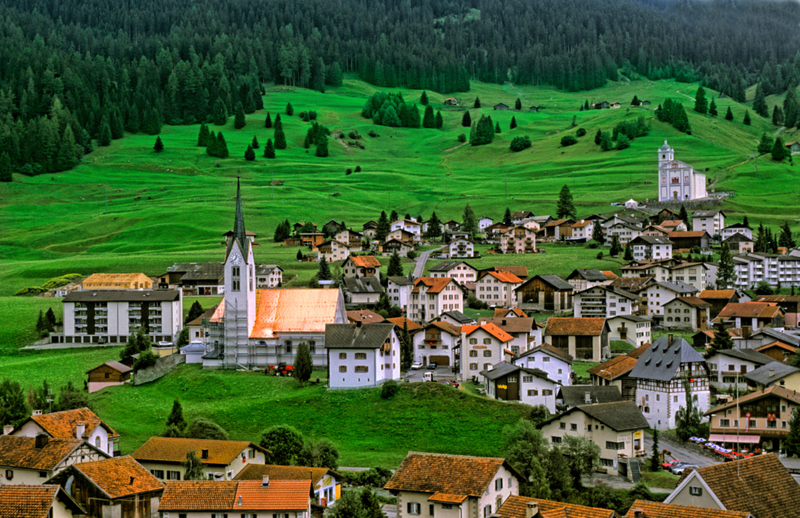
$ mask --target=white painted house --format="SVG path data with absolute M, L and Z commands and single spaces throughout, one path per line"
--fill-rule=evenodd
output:
M 492 399 L 524 403 L 533 406 L 542 405 L 546 407 L 551 414 L 556 412 L 556 406 L 555 397 L 559 384 L 548 377 L 546 372 L 535 368 L 531 369 L 503 361 L 481 372 L 487 396 Z
M 89 461 L 96 461 L 109 458 L 109 454 L 102 451 L 82 439 L 76 438 L 52 438 L 46 435 L 33 437 L 9 435 L 0 435 L 0 486 L 13 485 L 41 486 L 50 478 L 72 464 Z M 3 514 L 2 506 L 0 506 L 0 516 L 9 516 Z M 10 516 L 28 516 L 22 514 L 16 515 L 12 513 Z
M 692 215 L 692 231 L 705 231 L 712 237 L 721 235 L 722 231 L 725 227 L 725 215 L 723 211 L 719 210 L 705 210 L 701 211 L 695 211 Z M 752 239 L 752 229 L 749 237 Z
M 721 237 L 723 241 L 727 239 L 736 234 L 740 234 L 752 240 L 753 238 L 753 233 L 751 228 L 743 223 L 737 223 L 723 228 L 721 232 Z
M 637 312 L 639 296 L 616 287 L 599 285 L 574 294 L 574 316 L 578 318 L 590 317 L 601 318 L 609 318 L 620 315 L 628 315 Z
M 674 159 L 674 151 L 665 140 L 664 144 L 658 151 L 658 171 L 659 201 L 673 201 L 698 199 L 707 197 L 706 184 L 706 175 L 696 172 L 691 165 Z
M 468 239 L 464 238 L 459 238 L 451 241 L 447 246 L 447 255 L 449 259 L 462 258 L 469 258 L 476 257 L 476 253 L 474 247 L 474 243 Z
M 478 270 L 464 261 L 445 261 L 430 268 L 429 273 L 432 278 L 440 278 L 449 277 L 454 279 L 461 284 L 473 283 L 477 280 Z
M 461 326 L 455 325 L 445 321 L 437 321 L 430 323 L 421 329 L 416 330 L 412 335 L 414 351 L 413 356 L 414 361 L 426 365 L 433 361 L 440 366 L 455 366 L 459 361 L 456 352 L 461 342 Z
M 398 307 L 405 312 L 407 311 L 410 292 L 411 292 L 414 286 L 413 280 L 409 277 L 403 276 L 393 276 L 387 278 L 387 287 L 386 292 L 391 304 Z
M 513 337 L 492 323 L 482 325 L 462 325 L 461 350 L 461 356 L 460 360 L 462 379 L 467 379 L 478 376 L 481 371 L 490 369 L 492 365 L 512 359 L 512 352 L 507 349 L 507 344 L 512 341 Z
M 515 289 L 521 285 L 523 281 L 518 277 L 510 272 L 502 271 L 487 271 L 475 282 L 476 298 L 490 305 L 503 306 L 514 306 L 516 303 Z
M 408 308 L 408 315 L 410 319 L 419 322 L 429 321 L 448 311 L 462 311 L 464 307 L 464 297 L 462 288 L 453 278 L 443 278 L 421 277 L 414 281 L 414 286 L 410 293 Z
M 547 377 L 555 381 L 562 386 L 570 386 L 572 382 L 571 379 L 571 370 L 573 358 L 567 354 L 549 344 L 545 343 L 524 352 L 513 360 L 513 364 L 530 369 L 538 369 L 547 373 Z
M 422 229 L 422 224 L 414 220 L 405 219 L 401 219 L 391 223 L 390 228 L 391 231 L 402 230 L 411 234 L 417 239 L 421 239 Z
M 92 410 L 83 408 L 45 414 L 35 411 L 33 415 L 13 430 L 11 435 L 34 438 L 40 435 L 45 435 L 51 438 L 75 438 L 83 440 L 110 456 L 119 450 L 119 434 L 99 418 Z
M 357 388 L 378 386 L 388 380 L 396 380 L 400 378 L 400 343 L 393 324 L 362 324 L 358 322 L 354 324 L 327 324 L 325 335 L 325 344 L 328 354 L 328 376 L 330 388 Z
M 483 233 L 486 229 L 494 224 L 494 221 L 490 218 L 485 216 L 481 218 L 480 218 L 478 222 L 478 230 Z
M 628 245 L 632 247 L 633 255 L 634 260 L 641 261 L 671 259 L 673 244 L 668 238 L 657 236 L 649 236 L 641 235 L 631 241 Z

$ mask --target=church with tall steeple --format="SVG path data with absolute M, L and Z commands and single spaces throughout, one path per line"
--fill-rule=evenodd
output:
M 707 197 L 706 184 L 706 175 L 696 172 L 691 165 L 674 159 L 674 151 L 665 140 L 664 145 L 658 149 L 659 201 L 682 201 L 698 199 Z
M 248 238 L 245 226 L 240 183 L 237 179 L 236 207 L 233 233 L 227 241 L 224 264 L 224 297 L 211 318 L 204 322 L 206 353 L 203 357 L 203 368 L 263 368 L 281 363 L 293 364 L 297 347 L 301 342 L 310 345 L 314 366 L 327 367 L 327 352 L 324 346 L 326 324 L 347 322 L 344 298 L 339 288 L 323 289 L 289 288 L 259 289 L 256 281 L 257 267 L 254 256 L 252 239 Z

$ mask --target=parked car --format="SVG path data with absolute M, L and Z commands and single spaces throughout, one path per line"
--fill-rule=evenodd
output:
M 168 341 L 158 341 L 157 344 L 158 347 L 168 347 L 173 345 L 173 343 Z
M 673 469 L 672 472 L 677 475 L 682 475 L 685 470 L 689 468 L 697 470 L 700 467 L 696 465 L 687 464 L 685 464 Z
M 418 370 L 422 368 L 422 363 L 420 362 L 413 362 L 410 368 L 412 369 L 410 370 Z
M 678 459 L 674 459 L 674 460 L 662 463 L 662 467 L 666 470 L 670 470 L 675 466 L 680 463 L 682 462 Z
M 459 387 L 459 383 L 456 382 L 451 380 L 441 379 L 443 380 L 438 380 L 438 384 L 439 383 L 452 386 L 452 387 L 457 388 Z
M 680 461 L 673 465 L 669 468 L 668 469 L 669 472 L 673 472 L 673 470 L 677 469 L 687 464 L 687 462 L 684 462 Z
M 435 370 L 437 367 L 437 363 L 435 362 L 430 362 L 427 367 L 427 369 L 431 370 Z

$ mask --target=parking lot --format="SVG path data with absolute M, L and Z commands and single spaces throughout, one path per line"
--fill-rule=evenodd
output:
M 407 371 L 404 375 L 405 379 L 410 382 L 423 382 L 423 373 L 428 372 L 433 372 L 433 380 L 437 381 L 441 379 L 454 380 L 456 379 L 456 375 L 452 371 L 452 367 L 448 366 L 437 366 L 437 368 L 433 370 L 426 366 L 420 369 Z

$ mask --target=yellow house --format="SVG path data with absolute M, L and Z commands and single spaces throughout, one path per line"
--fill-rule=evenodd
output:
M 153 289 L 153 280 L 148 276 L 143 273 L 95 273 L 86 278 L 82 284 L 82 290 L 134 290 Z

